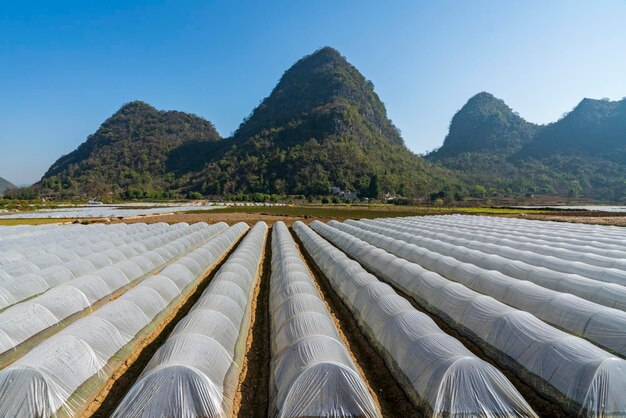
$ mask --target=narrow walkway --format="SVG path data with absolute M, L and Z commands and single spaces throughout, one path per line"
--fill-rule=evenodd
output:
M 111 379 L 113 383 L 105 394 L 98 395 L 95 402 L 88 407 L 83 417 L 107 418 L 111 416 L 116 407 L 133 385 L 147 364 L 167 339 L 178 322 L 186 316 L 205 290 L 209 285 L 218 271 L 236 249 L 247 234 L 246 232 L 236 243 L 205 278 L 201 282 L 194 291 L 183 303 L 178 309 L 176 313 L 161 329 L 159 334 L 145 344 L 138 355 L 133 354 L 123 365 L 128 367 L 124 370 L 116 371 Z
M 329 281 L 306 251 L 296 234 L 292 230 L 292 235 L 300 252 L 307 264 L 310 270 L 323 299 L 327 306 L 345 343 L 362 374 L 381 410 L 383 417 L 411 417 L 422 416 L 404 392 L 387 367 L 383 359 L 361 331 L 356 321 L 347 307 L 335 292 Z
M 268 231 L 263 257 L 262 272 L 259 282 L 259 288 L 253 303 L 251 330 L 246 347 L 247 351 L 242 368 L 242 375 L 235 402 L 234 416 L 241 418 L 264 418 L 268 416 L 269 400 L 270 361 L 271 355 L 270 334 L 269 294 L 271 259 L 271 241 L 272 227 Z
M 419 304 L 411 297 L 395 286 L 393 283 L 378 279 L 392 287 L 398 294 L 404 298 L 417 310 L 429 316 L 444 332 L 460 341 L 463 345 L 479 358 L 487 362 L 502 372 L 505 376 L 526 400 L 536 413 L 537 412 L 540 416 L 553 417 L 567 417 L 568 415 L 558 406 L 543 396 L 532 387 L 519 378 L 512 369 L 503 367 L 483 350 L 480 346 L 467 336 L 459 332 L 448 324 L 445 320 L 434 314 Z M 377 275 L 366 267 L 360 264 L 363 268 L 371 274 L 377 277 Z M 349 254 L 345 255 L 354 260 Z

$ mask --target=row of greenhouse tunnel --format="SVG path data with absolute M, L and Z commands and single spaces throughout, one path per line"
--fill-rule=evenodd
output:
M 400 416 L 402 401 L 414 416 L 453 417 L 626 416 L 626 234 L 623 228 L 471 215 L 467 214 L 302 223 L 234 223 L 81 224 L 0 227 L 0 417 L 103 417 L 243 417 L 242 404 L 259 397 L 242 396 L 242 390 L 264 390 L 254 416 L 287 417 L 367 417 Z M 106 412 L 97 412 L 113 382 L 135 362 L 140 366 Z M 251 389 L 243 384 L 252 367 L 267 368 L 267 384 Z M 364 341 L 380 363 L 368 364 L 354 340 Z M 267 349 L 266 365 L 250 361 L 252 350 Z M 395 407 L 383 396 L 394 388 L 403 396 Z M 375 381 L 371 369 L 382 368 L 391 381 Z M 254 325 L 262 316 L 268 320 L 267 331 Z

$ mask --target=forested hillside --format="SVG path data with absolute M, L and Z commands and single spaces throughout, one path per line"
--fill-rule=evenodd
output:
M 176 111 L 160 111 L 143 102 L 135 101 L 124 105 L 101 125 L 99 129 L 74 151 L 58 159 L 48 170 L 39 184 L 44 189 L 71 196 L 83 193 L 93 196 L 141 191 L 152 194 L 156 197 L 160 194 L 179 187 L 187 181 L 184 177 L 174 174 L 183 165 L 202 164 L 210 145 L 221 139 L 211 122 L 194 115 Z
M 449 133 L 441 148 L 429 154 L 427 158 L 457 171 L 469 186 L 487 195 L 532 195 L 537 194 L 571 196 L 584 196 L 607 201 L 623 201 L 626 197 L 626 100 L 616 101 L 585 99 L 570 112 L 557 122 L 544 126 L 535 125 L 522 119 L 500 100 L 487 93 L 480 93 L 472 98 L 452 119 Z
M 197 178 L 196 188 L 206 193 L 261 192 L 268 193 L 318 195 L 329 194 L 333 186 L 350 191 L 356 191 L 360 196 L 377 197 L 382 190 L 407 196 L 423 196 L 451 178 L 448 172 L 423 160 L 405 147 L 399 131 L 388 118 L 383 104 L 375 92 L 373 84 L 366 79 L 334 49 L 327 46 L 300 60 L 286 72 L 272 92 L 241 125 L 232 138 L 226 141 L 232 144 L 217 160 L 209 163 Z M 375 186 L 369 187 L 374 182 L 380 184 L 379 191 Z
M 192 192 L 215 195 L 246 193 L 259 193 L 287 195 L 329 195 L 333 186 L 348 192 L 356 192 L 359 197 L 379 197 L 386 192 L 408 196 L 423 197 L 455 179 L 448 170 L 427 162 L 406 148 L 399 131 L 388 118 L 383 104 L 368 81 L 334 49 L 327 46 L 300 60 L 286 72 L 271 93 L 243 122 L 232 138 L 221 140 L 211 123 L 196 116 L 178 112 L 159 111 L 144 102 L 133 102 L 125 105 L 108 120 L 76 150 L 55 162 L 38 185 L 43 192 L 70 196 L 84 194 L 95 196 L 110 194 L 128 197 L 156 197 L 169 194 L 183 195 Z
M 301 59 L 285 72 L 267 98 L 244 120 L 231 138 L 221 139 L 211 122 L 194 115 L 175 111 L 160 111 L 141 101 L 126 104 L 108 119 L 74 151 L 55 162 L 34 189 L 28 191 L 28 197 L 39 195 L 70 197 L 81 196 L 163 197 L 208 195 L 266 194 L 320 196 L 329 195 L 334 188 L 356 193 L 360 198 L 378 198 L 388 193 L 405 197 L 457 200 L 470 196 L 478 198 L 544 195 L 583 196 L 606 201 L 626 201 L 626 99 L 617 102 L 585 99 L 559 121 L 543 126 L 526 121 L 501 100 L 486 92 L 475 95 L 452 117 L 449 132 L 440 148 L 422 158 L 406 147 L 399 131 L 387 116 L 385 107 L 368 80 L 336 50 L 327 46 Z

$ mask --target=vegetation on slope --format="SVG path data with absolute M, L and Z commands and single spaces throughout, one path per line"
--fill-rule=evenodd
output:
M 360 197 L 381 197 L 383 192 L 411 196 L 424 196 L 454 179 L 448 171 L 425 161 L 406 148 L 398 130 L 387 117 L 385 107 L 374 91 L 372 83 L 368 81 L 334 49 L 326 47 L 300 60 L 286 72 L 272 92 L 241 125 L 232 138 L 221 141 L 211 122 L 184 113 L 159 111 L 142 102 L 133 102 L 126 105 L 110 118 L 74 152 L 60 158 L 48 171 L 38 185 L 39 189 L 60 196 L 82 195 L 98 196 L 119 194 L 128 198 L 147 197 L 154 198 L 173 195 L 260 193 L 284 195 L 329 195 L 333 186 L 356 194 Z
M 539 158 L 548 155 L 578 155 L 597 156 L 621 163 L 626 165 L 626 97 L 620 101 L 594 100 L 585 98 L 570 112 L 557 122 L 548 125 L 537 134 L 531 143 L 519 152 L 519 157 L 529 156 Z
M 242 123 L 232 138 L 221 140 L 211 123 L 194 115 L 173 111 L 159 111 L 143 102 L 128 103 L 112 116 L 76 150 L 55 162 L 36 187 L 8 192 L 9 197 L 32 199 L 43 194 L 57 198 L 83 196 L 120 196 L 124 198 L 166 198 L 182 196 L 223 195 L 231 196 L 243 194 L 325 196 L 335 187 L 347 192 L 355 192 L 359 198 L 380 198 L 385 193 L 413 198 L 428 197 L 432 200 L 457 201 L 470 196 L 477 198 L 532 195 L 586 196 L 606 201 L 626 201 L 626 99 L 617 102 L 585 99 L 571 112 L 555 123 L 541 126 L 525 121 L 502 101 L 485 92 L 473 96 L 453 118 L 443 146 L 422 159 L 406 148 L 399 131 L 387 117 L 386 111 L 371 82 L 334 49 L 325 47 L 303 58 L 286 71 L 273 91 Z
M 220 140 L 219 135 L 211 123 L 197 116 L 177 111 L 160 111 L 143 102 L 135 101 L 126 104 L 102 124 L 99 129 L 74 151 L 58 159 L 46 173 L 40 183 L 41 187 L 61 195 L 79 195 L 83 193 L 92 196 L 99 196 L 111 193 L 128 192 L 132 194 L 136 190 L 154 193 L 154 197 L 179 185 L 185 179 L 174 174 L 182 163 L 192 163 L 203 156 L 198 150 L 206 151 L 204 145 L 212 144 Z
M 429 160 L 439 162 L 449 168 L 456 170 L 475 194 L 496 195 L 529 195 L 538 194 L 591 197 L 599 200 L 620 202 L 626 200 L 626 100 L 615 102 L 585 99 L 571 112 L 558 121 L 546 126 L 538 126 L 527 122 L 515 114 L 501 101 L 486 93 L 481 93 L 470 100 L 453 118 L 448 135 L 442 147 L 427 156 Z
M 471 153 L 487 151 L 491 154 L 495 153 L 509 155 L 517 151 L 532 140 L 539 127 L 526 121 L 517 114 L 501 100 L 486 92 L 481 92 L 471 98 L 454 116 L 451 122 L 449 132 L 444 141 L 444 145 L 429 156 L 434 160 L 439 160 L 465 153 Z
M 408 196 L 423 196 L 451 178 L 449 172 L 424 161 L 406 148 L 398 130 L 387 117 L 385 107 L 374 91 L 373 84 L 366 79 L 334 49 L 327 46 L 300 60 L 286 72 L 272 92 L 241 125 L 232 138 L 226 141 L 231 144 L 217 160 L 210 162 L 196 179 L 195 187 L 207 194 L 227 194 L 237 192 L 256 192 L 286 194 L 321 195 L 330 194 L 332 186 L 355 192 L 361 197 L 379 197 L 381 191 Z

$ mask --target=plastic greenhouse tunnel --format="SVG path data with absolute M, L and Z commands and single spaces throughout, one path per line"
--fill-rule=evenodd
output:
M 38 345 L 17 361 L 0 371 L 0 417 L 25 417 L 80 416 L 109 378 L 115 367 L 125 360 L 135 346 L 148 336 L 152 328 L 163 321 L 173 307 L 185 298 L 249 228 L 245 223 L 239 223 L 201 245 L 190 253 L 169 265 L 158 274 L 146 279 L 121 296 L 73 323 Z
M 165 343 L 160 347 L 115 411 L 112 417 L 121 418 L 144 417 L 228 417 L 232 415 L 233 404 L 250 326 L 252 300 L 259 281 L 260 267 L 268 228 L 264 222 L 259 222 L 250 231 L 241 243 L 220 269 L 187 316 L 178 323 Z
M 380 281 L 301 222 L 295 222 L 293 227 L 308 251 L 329 280 L 340 297 L 349 308 L 372 344 L 380 352 L 386 363 L 415 405 L 425 416 L 484 417 L 500 416 L 533 417 L 537 416 L 521 395 L 499 370 L 477 357 L 460 342 L 442 331 L 429 316 L 416 310 L 407 300 L 400 296 L 388 285 Z
M 380 413 L 364 381 L 342 341 L 326 307 L 321 299 L 310 274 L 296 247 L 292 237 L 284 223 L 276 222 L 272 235 L 272 250 L 270 290 L 271 332 L 272 347 L 270 416 L 275 417 L 380 417 Z
M 453 328 L 473 339 L 503 367 L 514 371 L 518 377 L 544 396 L 559 405 L 570 414 L 588 416 L 622 416 L 626 411 L 626 361 L 601 349 L 582 338 L 571 335 L 549 325 L 527 312 L 516 309 L 445 278 L 438 274 L 390 253 L 343 231 L 315 220 L 311 225 L 314 230 L 385 281 L 412 297 L 420 306 L 443 319 Z

